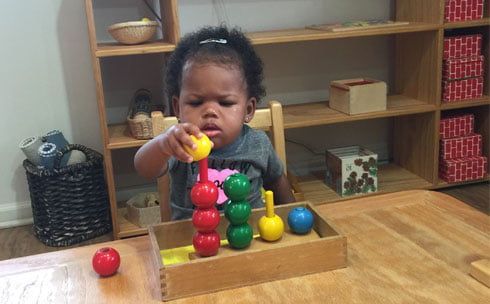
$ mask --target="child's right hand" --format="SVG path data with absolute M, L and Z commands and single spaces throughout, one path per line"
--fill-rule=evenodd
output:
M 173 156 L 177 159 L 183 162 L 189 163 L 193 161 L 192 156 L 187 153 L 184 148 L 184 145 L 189 146 L 193 151 L 197 148 L 196 144 L 192 140 L 190 135 L 194 135 L 198 138 L 202 138 L 202 133 L 199 128 L 195 125 L 191 123 L 180 123 L 173 126 L 159 136 L 158 141 L 161 153 L 168 157 Z

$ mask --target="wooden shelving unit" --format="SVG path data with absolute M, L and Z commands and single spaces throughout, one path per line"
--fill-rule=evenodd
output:
M 304 28 L 251 32 L 247 34 L 254 45 L 277 44 L 308 41 L 387 35 L 394 37 L 395 45 L 394 94 L 388 97 L 388 106 L 386 111 L 355 115 L 347 115 L 329 108 L 327 101 L 302 104 L 299 99 L 297 104 L 283 107 L 285 129 L 289 129 L 334 124 L 340 128 L 347 122 L 387 118 L 393 121 L 393 161 L 379 168 L 379 192 L 372 195 L 411 189 L 436 189 L 467 183 L 449 184 L 438 179 L 438 129 L 440 117 L 455 112 L 470 112 L 475 114 L 476 129 L 484 138 L 484 155 L 490 156 L 490 121 L 490 90 L 488 84 L 484 88 L 484 97 L 478 99 L 446 104 L 440 102 L 442 74 L 442 53 L 444 32 L 452 29 L 477 31 L 484 33 L 484 53 L 488 53 L 490 16 L 487 8 L 483 19 L 463 22 L 443 23 L 444 0 L 394 0 L 395 12 L 394 20 L 409 21 L 407 25 L 342 32 L 329 32 Z M 164 23 L 165 33 L 162 40 L 135 46 L 127 46 L 114 43 L 99 43 L 96 36 L 93 3 L 99 0 L 86 0 L 86 8 L 94 76 L 96 82 L 99 117 L 104 143 L 105 168 L 113 221 L 114 238 L 130 237 L 147 233 L 146 229 L 135 226 L 125 218 L 126 209 L 118 208 L 113 171 L 112 153 L 116 150 L 142 146 L 147 140 L 132 139 L 125 124 L 108 125 L 107 121 L 101 61 L 108 57 L 125 56 L 130 60 L 132 55 L 158 53 L 165 54 L 173 51 L 180 37 L 178 6 L 178 0 L 159 0 Z M 312 172 L 306 176 L 295 177 L 306 199 L 319 204 L 349 199 L 341 197 L 324 184 L 324 172 Z M 490 174 L 484 179 L 470 183 L 490 180 Z

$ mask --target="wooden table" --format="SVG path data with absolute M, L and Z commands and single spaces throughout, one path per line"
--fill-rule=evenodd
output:
M 487 303 L 490 298 L 490 289 L 468 275 L 471 261 L 490 257 L 490 221 L 488 216 L 475 210 L 461 202 L 444 194 L 427 191 L 407 191 L 397 193 L 363 198 L 319 206 L 319 210 L 332 221 L 348 241 L 348 268 L 266 283 L 173 301 L 172 303 L 289 303 L 458 303 Z M 87 303 L 147 303 L 158 302 L 158 282 L 151 268 L 148 237 L 139 237 L 4 261 L 0 262 L 0 303 L 46 303 L 50 302 Z M 104 245 L 115 247 L 121 253 L 122 263 L 118 275 L 107 278 L 100 278 L 91 270 L 91 258 L 96 249 Z

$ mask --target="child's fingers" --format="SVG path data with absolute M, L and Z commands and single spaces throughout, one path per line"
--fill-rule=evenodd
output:
M 184 149 L 181 142 L 180 141 L 177 137 L 173 136 L 172 136 L 168 138 L 167 143 L 168 146 L 172 152 L 171 154 L 176 158 L 181 161 L 190 163 L 193 159 L 192 158 Z
M 194 124 L 188 123 L 183 123 L 182 126 L 188 134 L 196 136 L 197 138 L 201 138 L 202 137 L 202 133 L 200 129 Z
M 192 149 L 194 149 L 193 150 L 197 148 L 197 146 L 192 140 L 187 130 L 183 125 L 182 128 L 176 128 L 173 133 L 174 133 L 174 135 L 181 144 L 182 145 L 186 145 Z

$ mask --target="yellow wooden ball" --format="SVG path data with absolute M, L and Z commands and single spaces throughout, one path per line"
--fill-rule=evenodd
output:
M 198 161 L 203 159 L 207 157 L 208 156 L 210 152 L 212 147 L 212 143 L 210 139 L 204 134 L 203 133 L 201 138 L 198 138 L 193 135 L 190 135 L 190 136 L 192 140 L 197 146 L 196 150 L 192 150 L 192 148 L 188 146 L 184 146 L 185 149 L 188 154 L 192 156 L 194 161 Z
M 284 230 L 284 224 L 282 220 L 278 215 L 274 215 L 273 217 L 269 217 L 265 216 L 261 217 L 258 224 L 259 232 L 261 238 L 267 241 L 274 241 L 278 240 L 282 237 Z

